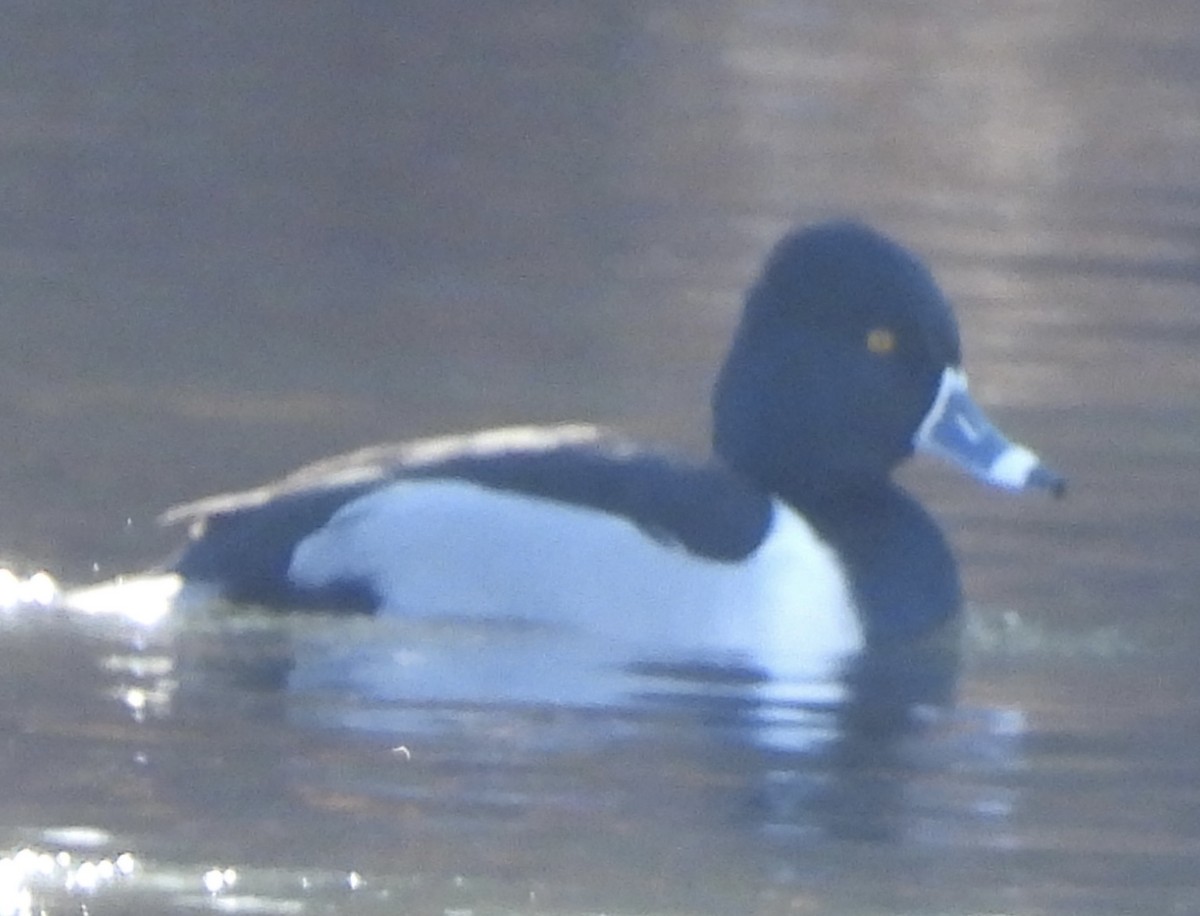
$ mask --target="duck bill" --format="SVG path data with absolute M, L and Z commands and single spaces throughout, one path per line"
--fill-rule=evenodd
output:
M 1058 497 L 1065 493 L 1065 479 L 1044 466 L 1036 454 L 1023 446 L 1010 442 L 991 422 L 970 396 L 965 373 L 960 367 L 950 366 L 943 371 L 937 395 L 913 439 L 916 451 L 937 455 L 950 461 L 971 475 L 989 484 L 1008 490 L 1045 489 Z

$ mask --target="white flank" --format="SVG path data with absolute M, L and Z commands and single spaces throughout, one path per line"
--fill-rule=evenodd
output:
M 697 557 L 676 544 L 663 543 L 617 515 L 458 481 L 406 481 L 388 486 L 345 505 L 326 525 L 297 545 L 290 568 L 291 578 L 302 586 L 319 587 L 347 577 L 365 580 L 382 596 L 385 610 L 415 617 L 443 616 L 534 621 L 616 640 L 629 647 L 630 660 L 713 661 L 751 665 L 776 678 L 821 676 L 862 645 L 862 635 L 844 573 L 832 551 L 795 512 L 777 503 L 771 533 L 759 550 L 741 563 L 724 563 Z

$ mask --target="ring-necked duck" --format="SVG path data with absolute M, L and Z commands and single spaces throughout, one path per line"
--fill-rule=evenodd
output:
M 207 499 L 172 509 L 165 520 L 192 522 L 191 540 L 173 568 L 191 592 L 281 609 L 327 609 L 531 620 L 576 627 L 677 657 L 720 658 L 776 675 L 806 670 L 815 661 L 842 658 L 868 645 L 920 638 L 954 616 L 961 602 L 957 568 L 942 534 L 923 509 L 889 479 L 893 469 L 916 449 L 947 457 L 983 481 L 1014 491 L 1036 486 L 1061 494 L 1064 482 L 1026 448 L 1008 442 L 968 397 L 955 318 L 925 265 L 895 242 L 855 222 L 833 222 L 791 232 L 778 243 L 748 294 L 742 319 L 713 393 L 713 457 L 704 464 L 628 443 L 590 426 L 503 429 L 462 437 L 376 447 L 314 465 L 259 489 Z

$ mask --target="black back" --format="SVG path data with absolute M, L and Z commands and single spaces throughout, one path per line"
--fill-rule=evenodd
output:
M 283 482 L 276 492 L 254 490 L 243 499 L 229 497 L 219 511 L 197 514 L 200 521 L 196 535 L 172 568 L 188 579 L 219 582 L 228 600 L 289 608 L 342 608 L 370 611 L 378 602 L 365 585 L 351 582 L 318 592 L 297 589 L 288 582 L 287 571 L 296 544 L 325 524 L 341 506 L 379 487 L 403 480 L 453 479 L 622 516 L 653 537 L 708 559 L 731 562 L 743 559 L 759 545 L 770 524 L 770 497 L 721 465 L 690 462 L 666 453 L 634 448 L 613 438 L 521 449 L 474 449 L 468 436 L 461 447 L 428 461 L 412 460 L 413 445 L 395 446 L 390 461 L 387 448 L 375 447 L 367 479 L 292 487 Z

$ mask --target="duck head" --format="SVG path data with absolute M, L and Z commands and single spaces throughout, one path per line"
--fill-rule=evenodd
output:
M 880 232 L 855 222 L 834 222 L 794 231 L 777 244 L 749 292 L 734 343 L 719 376 L 714 395 L 714 451 L 731 466 L 793 503 L 804 503 L 804 496 L 832 489 L 860 489 L 882 484 L 899 464 L 917 450 L 939 455 L 985 483 L 1011 490 L 1039 488 L 1061 495 L 1065 482 L 1026 447 L 1010 442 L 970 397 L 962 362 L 959 331 L 951 308 L 924 263 Z

